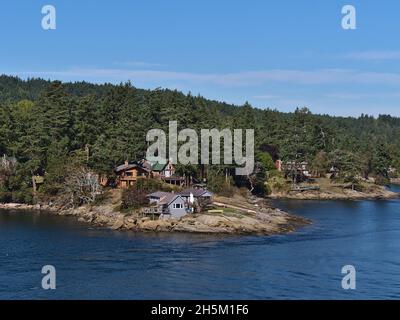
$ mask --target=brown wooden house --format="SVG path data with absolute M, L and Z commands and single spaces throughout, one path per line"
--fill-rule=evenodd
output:
M 128 161 L 125 161 L 125 164 L 119 166 L 115 169 L 116 175 L 117 173 L 116 186 L 119 188 L 126 188 L 134 184 L 138 179 L 143 178 L 152 178 L 159 179 L 166 183 L 174 185 L 183 186 L 186 184 L 186 179 L 175 174 L 175 167 L 170 161 L 165 164 L 156 163 L 152 163 L 145 159 L 138 162 L 129 163 Z
M 127 188 L 135 183 L 139 179 L 143 178 L 147 178 L 150 176 L 151 172 L 146 168 L 137 163 L 130 163 L 127 161 L 122 165 L 118 166 L 115 170 L 117 175 L 116 184 L 118 188 Z

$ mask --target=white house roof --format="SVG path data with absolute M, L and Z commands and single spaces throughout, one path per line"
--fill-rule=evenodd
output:
M 175 201 L 176 198 L 181 198 L 181 195 L 179 194 L 167 192 L 162 192 L 158 191 L 160 192 L 155 192 L 148 195 L 147 196 L 147 197 L 154 198 L 158 198 L 159 200 L 158 204 L 164 205 L 164 204 L 168 205 L 172 202 Z
M 189 194 L 193 194 L 194 197 L 201 197 L 207 195 L 212 195 L 212 192 L 209 191 L 205 189 L 202 189 L 188 188 L 179 193 L 179 194 L 183 196 L 188 197 L 191 195 Z

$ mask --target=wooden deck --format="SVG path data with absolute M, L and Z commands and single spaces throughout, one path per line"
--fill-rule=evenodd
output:
M 164 209 L 164 210 L 158 207 L 144 207 L 146 208 L 142 208 L 141 211 L 144 214 L 159 215 L 164 214 L 169 214 L 169 210 L 168 209 Z

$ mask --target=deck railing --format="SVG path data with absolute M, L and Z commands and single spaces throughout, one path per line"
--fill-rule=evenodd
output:
M 169 214 L 169 210 L 168 208 L 164 208 L 164 209 L 160 207 L 146 207 L 141 209 L 142 213 L 147 214 L 155 214 L 159 215 L 164 214 Z

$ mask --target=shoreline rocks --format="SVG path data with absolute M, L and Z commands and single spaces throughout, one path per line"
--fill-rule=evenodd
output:
M 396 185 L 400 185 L 400 178 L 391 178 L 390 181 L 392 184 Z
M 273 208 L 267 205 L 265 199 L 247 199 L 243 197 L 236 196 L 232 198 L 216 197 L 216 202 L 226 211 L 216 214 L 206 213 L 194 215 L 187 215 L 178 220 L 152 220 L 148 217 L 144 217 L 134 212 L 124 214 L 115 210 L 117 202 L 109 201 L 101 205 L 93 206 L 87 205 L 71 209 L 63 210 L 54 206 L 17 204 L 13 203 L 0 204 L 0 209 L 19 210 L 36 210 L 47 211 L 57 215 L 66 216 L 74 216 L 80 222 L 100 227 L 105 227 L 112 230 L 127 230 L 135 232 L 176 232 L 222 234 L 254 234 L 271 235 L 292 232 L 303 226 L 311 224 L 309 220 L 289 214 L 279 209 Z M 365 192 L 360 192 L 348 189 L 309 191 L 285 194 L 272 194 L 269 199 L 318 200 L 353 200 L 376 199 L 388 199 L 399 198 L 400 193 L 395 193 L 380 187 L 376 187 Z
M 0 203 L 0 209 L 6 209 L 13 210 L 11 209 L 28 210 L 41 210 L 41 206 L 39 205 L 33 205 L 14 203 Z
M 400 194 L 395 192 L 390 191 L 383 188 L 380 188 L 373 191 L 363 192 L 345 189 L 340 192 L 326 191 L 307 191 L 292 193 L 276 193 L 269 196 L 269 198 L 274 199 L 306 200 L 374 200 L 395 199 L 400 197 Z
M 305 225 L 312 224 L 306 219 L 291 215 L 278 209 L 268 208 L 260 208 L 255 213 L 243 212 L 216 214 L 212 214 L 206 213 L 194 215 L 187 215 L 178 220 L 152 220 L 148 217 L 143 217 L 132 215 L 127 215 L 113 211 L 112 207 L 105 205 L 101 206 L 82 206 L 74 209 L 62 210 L 57 210 L 53 207 L 49 210 L 41 205 L 41 209 L 62 216 L 75 216 L 79 222 L 88 224 L 99 227 L 105 227 L 112 230 L 127 230 L 135 232 L 168 232 L 212 234 L 271 235 L 292 232 Z M 39 206 L 19 205 L 14 204 L 2 205 L 0 203 L 0 208 L 22 210 L 39 210 Z
M 128 230 L 138 232 L 177 232 L 215 234 L 259 234 L 268 235 L 291 232 L 300 227 L 310 224 L 311 222 L 303 218 L 290 215 L 280 210 L 271 209 L 264 212 L 257 212 L 257 214 L 235 214 L 235 216 L 230 216 L 226 214 L 220 214 L 216 215 L 207 213 L 194 215 L 187 215 L 178 220 L 171 219 L 165 220 L 152 220 L 148 217 L 142 217 L 131 215 L 125 215 L 120 213 L 110 214 L 105 214 L 100 212 L 96 212 L 96 208 L 92 208 L 92 215 L 89 219 L 87 214 L 82 214 L 82 209 L 78 208 L 78 212 L 72 213 L 71 211 L 67 214 L 74 214 L 80 216 L 82 221 L 102 227 L 106 227 L 112 230 Z

